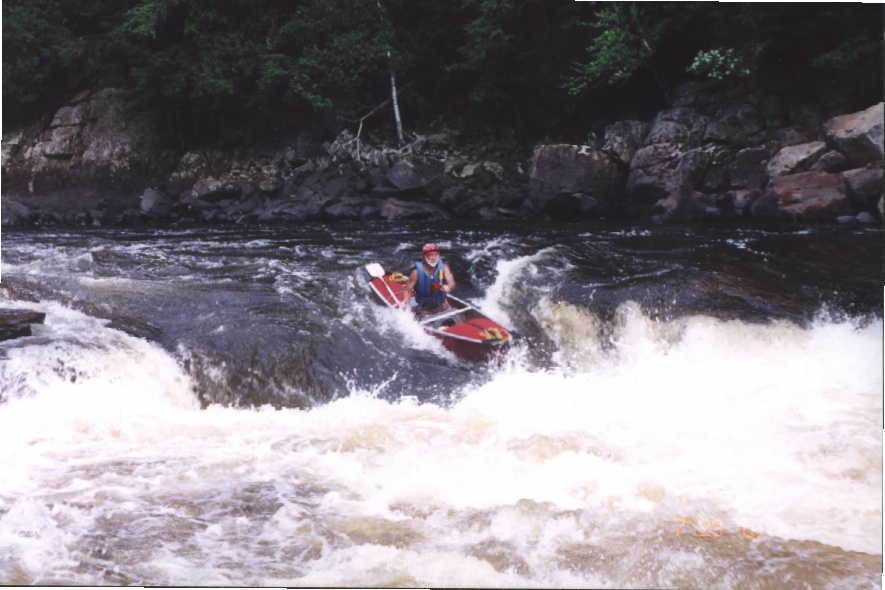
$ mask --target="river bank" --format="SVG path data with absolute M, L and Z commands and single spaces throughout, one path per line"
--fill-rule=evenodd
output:
M 155 115 L 127 111 L 122 90 L 110 88 L 82 93 L 37 125 L 3 133 L 2 223 L 7 226 L 50 225 L 167 225 L 175 223 L 248 223 L 323 221 L 354 219 L 524 219 L 583 220 L 612 219 L 634 221 L 756 224 L 881 223 L 883 207 L 883 102 L 851 113 L 829 113 L 819 107 L 789 105 L 771 96 L 749 95 L 716 83 L 690 83 L 679 88 L 668 107 L 649 119 L 612 122 L 599 137 L 591 134 L 584 145 L 543 142 L 529 148 L 501 138 L 478 140 L 461 130 L 443 129 L 411 134 L 408 144 L 396 148 L 374 141 L 355 128 L 326 139 L 307 133 L 270 139 L 261 145 L 173 149 L 163 143 Z

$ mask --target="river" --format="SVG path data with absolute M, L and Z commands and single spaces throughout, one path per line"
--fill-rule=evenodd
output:
M 43 310 L 48 316 L 30 338 L 0 344 L 0 583 L 10 585 L 479 586 L 512 587 L 879 588 L 882 568 L 882 230 L 837 227 L 785 230 L 755 228 L 501 223 L 466 225 L 373 223 L 259 227 L 103 228 L 3 230 L 0 306 Z M 376 260 L 392 270 L 407 270 L 424 241 L 437 241 L 458 280 L 457 293 L 521 336 L 508 356 L 481 367 L 457 359 L 407 317 L 370 301 L 361 264 Z

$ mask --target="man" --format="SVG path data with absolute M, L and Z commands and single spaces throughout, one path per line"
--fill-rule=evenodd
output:
M 448 265 L 440 257 L 439 247 L 435 244 L 431 243 L 422 247 L 422 260 L 416 263 L 409 276 L 406 291 L 406 302 L 408 306 L 410 297 L 414 293 L 417 308 L 416 312 L 419 318 L 442 312 L 451 308 L 446 300 L 446 295 L 455 289 L 455 279 Z

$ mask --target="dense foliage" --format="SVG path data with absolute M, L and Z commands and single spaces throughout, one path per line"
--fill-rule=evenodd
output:
M 594 121 L 619 116 L 641 116 L 661 105 L 676 84 L 690 77 L 739 78 L 745 83 L 785 92 L 815 93 L 823 87 L 863 100 L 882 93 L 882 7 L 856 4 L 759 4 L 591 2 L 548 0 L 226 0 L 8 0 L 3 2 L 3 123 L 18 125 L 67 100 L 78 91 L 101 84 L 130 88 L 134 107 L 160 109 L 181 142 L 218 139 L 220 130 L 239 129 L 262 133 L 318 122 L 331 130 L 361 117 L 388 98 L 390 73 L 397 75 L 407 125 L 416 126 L 441 120 L 497 133 L 508 130 L 523 138 L 586 133 Z

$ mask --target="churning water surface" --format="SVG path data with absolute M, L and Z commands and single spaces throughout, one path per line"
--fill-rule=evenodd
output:
M 763 230 L 554 226 L 520 230 L 490 225 L 465 228 L 387 227 L 313 226 L 297 228 L 41 231 L 3 232 L 2 306 L 44 310 L 48 317 L 32 338 L 0 344 L 0 584 L 128 585 L 864 588 L 881 584 L 882 377 L 881 232 L 841 230 L 773 232 Z M 442 243 L 463 295 L 523 337 L 503 362 L 478 368 L 454 357 L 403 315 L 371 304 L 358 266 L 372 260 L 405 270 L 428 238 Z

